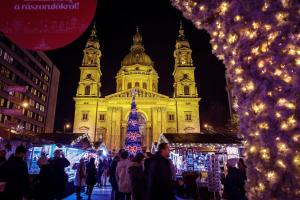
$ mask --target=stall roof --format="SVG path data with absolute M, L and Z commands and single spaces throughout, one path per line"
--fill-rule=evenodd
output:
M 29 142 L 35 145 L 54 144 L 58 144 L 71 146 L 77 148 L 85 149 L 89 149 L 93 148 L 93 146 L 89 139 L 87 134 L 83 133 L 44 133 L 42 134 L 11 134 L 11 139 L 14 140 L 20 140 L 24 141 Z
M 227 134 L 217 133 L 188 133 L 184 134 L 176 133 L 165 133 L 161 134 L 161 139 L 165 142 L 167 142 L 171 144 L 241 144 L 242 140 L 236 136 Z

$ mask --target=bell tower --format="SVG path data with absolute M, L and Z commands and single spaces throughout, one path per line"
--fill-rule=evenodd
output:
M 175 63 L 173 75 L 174 77 L 174 97 L 198 97 L 197 89 L 194 74 L 195 67 L 193 65 L 192 55 L 192 51 L 189 43 L 185 37 L 183 26 L 181 21 L 180 23 L 179 35 L 176 41 L 175 49 L 174 53 Z
M 80 78 L 79 85 L 78 87 L 76 96 L 79 97 L 100 97 L 101 95 L 100 91 L 101 85 L 100 80 L 102 73 L 101 74 L 100 64 L 101 54 L 99 41 L 97 37 L 97 35 L 96 24 L 94 23 L 89 39 L 88 39 L 83 52 L 84 54 L 81 67 L 80 68 Z

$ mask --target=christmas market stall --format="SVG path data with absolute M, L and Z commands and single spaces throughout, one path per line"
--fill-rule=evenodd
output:
M 176 168 L 177 176 L 182 177 L 190 183 L 190 188 L 194 188 L 192 192 L 194 197 L 196 187 L 195 183 L 196 178 L 200 178 L 197 181 L 198 188 L 204 188 L 215 195 L 221 192 L 221 177 L 223 177 L 226 169 L 225 166 L 227 159 L 235 158 L 237 159 L 241 157 L 243 148 L 242 140 L 232 134 L 212 133 L 190 133 L 186 134 L 164 133 L 160 135 L 160 143 L 164 142 L 169 144 L 171 151 L 171 158 Z
M 207 172 L 209 159 L 212 154 L 218 155 L 219 159 L 220 167 L 223 167 L 226 160 L 230 158 L 240 158 L 242 149 L 243 149 L 242 140 L 232 135 L 217 133 L 199 133 L 201 134 L 193 133 L 184 134 L 168 133 L 163 133 L 160 137 L 160 143 L 164 142 L 169 143 L 171 150 L 171 158 L 176 166 L 177 170 L 177 174 L 181 174 L 184 171 L 194 171 Z
M 58 149 L 62 150 L 66 158 L 70 161 L 71 165 L 65 169 L 67 174 L 69 178 L 69 182 L 73 181 L 75 176 L 75 172 L 74 165 L 79 162 L 80 158 L 86 156 L 93 149 L 93 145 L 90 140 L 87 134 L 81 133 L 46 133 L 44 134 L 38 134 L 34 135 L 24 134 L 12 134 L 9 141 L 12 147 L 10 152 L 14 152 L 14 148 L 19 145 L 23 145 L 27 147 L 28 151 L 27 156 L 27 161 L 29 173 L 32 175 L 38 174 L 40 169 L 37 163 L 38 158 L 41 156 L 41 153 L 45 153 L 48 158 L 52 158 L 55 150 Z

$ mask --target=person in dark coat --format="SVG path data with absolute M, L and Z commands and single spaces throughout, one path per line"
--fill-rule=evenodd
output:
M 27 194 L 28 196 L 29 186 L 29 176 L 28 171 L 27 164 L 24 160 L 26 155 L 27 149 L 23 146 L 18 146 L 16 149 L 15 154 L 11 156 L 8 160 L 1 165 L 0 172 L 0 182 L 6 182 L 5 190 L 1 197 L 5 197 L 2 199 L 13 200 L 22 200 Z
M 98 187 L 102 187 L 103 185 L 102 180 L 102 176 L 104 172 L 104 163 L 100 157 L 98 164 L 97 175 L 97 185 Z
M 143 162 L 144 156 L 142 153 L 138 153 L 132 160 L 129 165 L 128 170 L 132 192 L 131 193 L 132 196 L 131 197 L 132 200 L 146 200 L 146 189 L 147 189 L 146 185 L 147 179 L 145 174 L 143 171 L 142 160 Z
M 144 171 L 146 175 L 147 176 L 148 176 L 148 172 L 150 164 L 151 159 L 153 156 L 154 155 L 149 152 L 146 153 L 147 156 L 145 160 L 144 161 Z
M 54 156 L 53 158 L 49 160 L 50 165 L 53 171 L 53 180 L 54 184 L 53 185 L 53 189 L 54 197 L 58 200 L 62 199 L 63 198 L 63 194 L 65 190 L 66 185 L 68 181 L 68 176 L 65 172 L 65 168 L 69 166 L 70 164 L 70 162 L 66 159 L 64 153 L 62 152 L 63 151 L 58 149 L 54 151 Z
M 238 168 L 240 173 L 240 177 L 241 187 L 242 200 L 247 200 L 245 188 L 245 184 L 247 179 L 246 171 L 247 167 L 245 164 L 243 159 L 241 157 L 238 162 Z
M 52 200 L 54 195 L 54 193 L 52 190 L 53 185 L 55 184 L 53 181 L 53 170 L 47 160 L 40 160 L 39 164 L 40 168 L 40 172 L 37 177 L 33 180 L 33 183 L 37 183 L 36 190 L 36 200 Z
M 116 171 L 117 165 L 120 160 L 120 154 L 124 151 L 125 151 L 124 149 L 120 149 L 117 156 L 115 156 L 113 160 L 111 162 L 109 169 L 109 173 L 110 177 L 109 178 L 109 182 L 111 183 L 112 189 L 111 199 L 114 200 L 118 200 L 119 198 L 119 191 L 117 182 L 116 177 Z
M 6 150 L 0 150 L 0 167 L 1 165 L 2 164 L 6 161 Z
M 225 179 L 221 180 L 224 185 L 224 190 L 226 199 L 231 200 L 241 200 L 243 199 L 242 196 L 241 188 L 242 184 L 240 180 L 240 174 L 239 170 L 235 167 L 236 163 L 236 159 L 228 159 L 227 162 L 227 174 L 225 178 Z
M 168 160 L 170 153 L 169 145 L 166 143 L 161 143 L 158 148 L 158 152 L 149 160 L 149 169 L 144 168 L 146 169 L 144 170 L 148 172 L 147 181 L 147 196 L 148 200 L 175 200 L 175 198 L 174 189 L 179 185 L 183 185 L 183 181 L 174 181 L 172 178 L 172 172 L 171 170 L 170 161 Z
M 87 189 L 88 199 L 91 199 L 91 195 L 93 191 L 94 185 L 96 184 L 97 178 L 96 180 L 97 170 L 95 164 L 95 158 L 91 157 L 89 162 L 86 166 L 86 173 L 87 177 L 86 179 Z

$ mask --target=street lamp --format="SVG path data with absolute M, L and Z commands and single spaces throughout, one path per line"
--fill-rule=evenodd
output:
M 210 126 L 209 125 L 205 123 L 204 126 L 205 130 L 206 129 Z
M 23 102 L 22 105 L 23 108 L 27 108 L 29 106 L 28 102 Z
M 65 131 L 71 127 L 70 123 L 66 123 L 65 125 L 64 123 L 64 133 L 67 132 Z
M 213 132 L 214 130 L 212 126 L 210 124 L 206 123 L 202 126 L 209 132 Z

